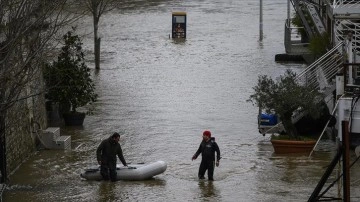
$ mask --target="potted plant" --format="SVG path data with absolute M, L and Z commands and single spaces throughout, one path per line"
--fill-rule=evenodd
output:
M 95 92 L 95 86 L 91 78 L 90 70 L 85 63 L 84 54 L 82 48 L 82 43 L 78 35 L 73 35 L 73 31 L 69 31 L 63 36 L 64 44 L 56 60 L 49 64 L 45 65 L 44 74 L 44 79 L 48 90 L 47 93 L 47 98 L 53 102 L 59 103 L 60 107 L 60 112 L 64 119 L 66 125 L 82 125 L 85 117 L 85 112 L 77 112 L 77 108 L 90 104 L 96 101 L 97 95 Z
M 297 80 L 296 74 L 290 70 L 286 70 L 285 74 L 280 76 L 277 80 L 275 80 L 266 75 L 260 75 L 258 78 L 258 82 L 254 88 L 254 93 L 250 95 L 249 100 L 259 107 L 263 111 L 270 114 L 276 114 L 282 123 L 286 133 L 276 137 L 272 135 L 272 143 L 277 142 L 275 138 L 279 139 L 296 140 L 306 140 L 304 134 L 300 134 L 293 121 L 293 115 L 296 113 L 305 113 L 309 117 L 316 119 L 320 117 L 324 111 L 324 106 L 322 100 L 322 94 L 315 90 L 305 85 L 300 84 Z M 283 151 L 278 151 L 275 147 L 275 153 L 283 153 Z M 293 153 L 298 151 L 289 151 Z M 314 140 L 312 144 L 316 144 Z M 294 148 L 298 146 L 291 146 Z M 310 150 L 311 152 L 312 146 Z
M 328 33 L 325 32 L 321 34 L 314 36 L 310 41 L 309 45 L 309 49 L 311 52 L 313 54 L 318 58 L 327 53 L 329 49 L 330 51 L 331 45 L 330 37 Z

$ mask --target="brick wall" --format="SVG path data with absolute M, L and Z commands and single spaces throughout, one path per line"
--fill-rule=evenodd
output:
M 6 146 L 7 168 L 8 177 L 30 156 L 34 153 L 39 142 L 34 131 L 40 127 L 34 123 L 38 123 L 42 129 L 46 129 L 46 114 L 44 94 L 40 94 L 21 101 L 16 102 L 14 106 L 8 110 L 6 122 L 6 129 L 5 133 L 6 139 Z M 25 89 L 22 96 L 26 96 L 35 94 L 40 91 L 42 84 L 42 79 L 34 79 L 35 81 Z M 41 78 L 41 75 L 38 76 Z

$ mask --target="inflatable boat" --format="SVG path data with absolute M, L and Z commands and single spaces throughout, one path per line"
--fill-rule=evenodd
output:
M 163 161 L 152 162 L 154 163 L 144 164 L 129 164 L 128 167 L 118 165 L 116 169 L 117 169 L 117 180 L 144 180 L 149 179 L 164 172 L 167 168 L 167 164 Z M 100 166 L 95 166 L 97 167 L 88 168 L 82 173 L 79 175 L 83 178 L 87 180 L 102 180 L 102 177 L 100 173 Z

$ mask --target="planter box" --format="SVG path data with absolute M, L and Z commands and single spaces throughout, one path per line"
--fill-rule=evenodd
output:
M 286 140 L 271 140 L 274 150 L 276 154 L 296 153 L 310 153 L 316 143 L 316 141 L 315 140 L 307 141 Z
M 86 114 L 84 113 L 77 112 L 75 113 L 64 113 L 63 116 L 65 124 L 65 125 L 70 126 L 79 126 L 83 125 L 83 124 L 85 117 Z

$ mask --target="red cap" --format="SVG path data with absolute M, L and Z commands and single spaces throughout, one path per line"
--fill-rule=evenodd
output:
M 203 136 L 206 136 L 210 138 L 211 136 L 211 132 L 207 130 L 206 129 L 203 133 Z

